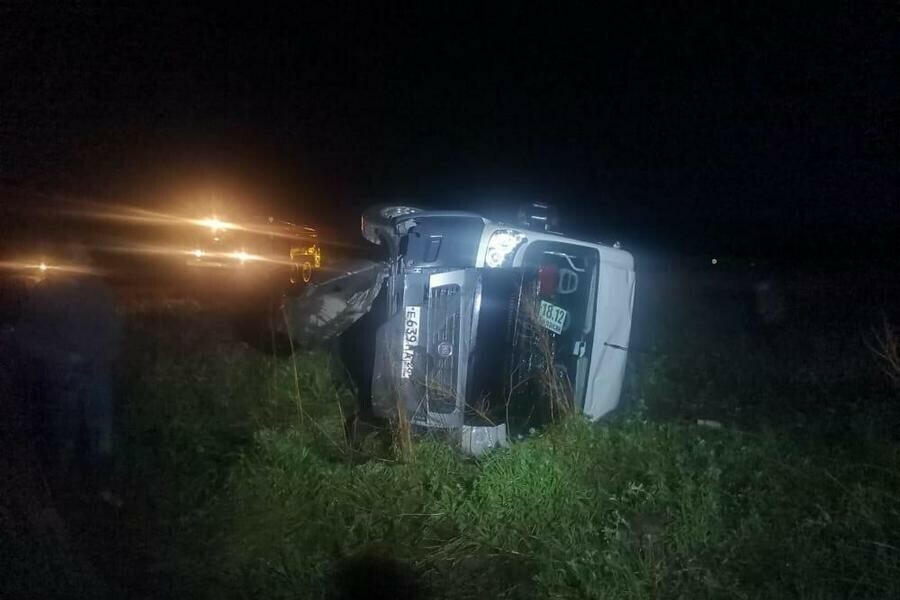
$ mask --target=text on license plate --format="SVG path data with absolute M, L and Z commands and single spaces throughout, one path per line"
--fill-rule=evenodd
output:
M 544 327 L 555 333 L 560 334 L 563 328 L 568 314 L 566 310 L 551 303 L 542 300 L 540 305 L 539 316 L 541 324 Z
M 405 379 L 409 379 L 413 371 L 413 360 L 415 352 L 415 348 L 419 346 L 419 340 L 420 318 L 421 307 L 417 306 L 408 306 L 405 310 L 404 331 L 402 351 L 401 370 L 400 376 Z

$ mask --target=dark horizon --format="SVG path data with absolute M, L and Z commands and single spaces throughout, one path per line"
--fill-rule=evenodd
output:
M 572 15 L 541 11 L 423 14 L 412 12 L 298 7 L 286 14 L 265 10 L 168 8 L 150 13 L 135 5 L 110 10 L 83 3 L 74 8 L 6 9 L 2 64 L 8 83 L 2 94 L 3 187 L 137 205 L 170 204 L 168 195 L 191 188 L 219 190 L 241 202 L 259 202 L 324 225 L 339 226 L 372 199 L 405 199 L 469 209 L 507 208 L 521 201 L 540 200 L 557 203 L 572 232 L 598 239 L 696 253 L 829 255 L 848 252 L 862 256 L 887 248 L 899 228 L 896 81 L 890 70 L 897 51 L 888 16 L 854 7 L 820 10 L 725 7 L 618 10 Z

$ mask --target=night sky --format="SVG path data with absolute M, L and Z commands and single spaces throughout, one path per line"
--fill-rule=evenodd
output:
M 224 182 L 288 213 L 329 224 L 356 223 L 358 209 L 373 200 L 414 199 L 426 205 L 496 210 L 525 199 L 557 202 L 571 230 L 596 239 L 621 239 L 634 244 L 693 252 L 817 254 L 850 247 L 854 253 L 885 252 L 900 223 L 897 13 L 853 2 L 837 8 L 807 3 L 792 9 L 751 3 L 668 3 L 654 7 L 569 12 L 551 2 L 539 8 L 463 6 L 448 2 L 442 12 L 373 9 L 370 3 L 337 2 L 331 9 L 297 3 L 272 11 L 257 3 L 238 8 L 160 8 L 154 4 L 80 3 L 41 10 L 29 4 L 0 9 L 0 176 L 5 189 L 35 188 L 117 202 L 139 203 L 191 182 Z

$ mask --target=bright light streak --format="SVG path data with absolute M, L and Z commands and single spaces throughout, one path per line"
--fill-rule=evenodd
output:
M 30 278 L 40 279 L 51 276 L 55 273 L 78 275 L 102 275 L 103 271 L 83 265 L 63 264 L 58 264 L 50 263 L 45 260 L 29 260 L 0 260 L 0 269 L 9 271 L 16 272 L 20 275 Z
M 187 218 L 179 215 L 120 205 L 111 205 L 95 202 L 81 202 L 79 207 L 70 207 L 59 209 L 59 213 L 70 217 L 119 222 L 136 225 L 162 226 L 160 227 L 197 226 L 207 228 L 214 234 L 224 230 L 238 231 L 278 238 L 294 240 L 299 237 L 317 239 L 319 233 L 312 227 L 285 222 L 278 222 L 275 227 L 271 224 L 237 223 L 224 221 L 217 216 L 201 219 Z M 342 240 L 329 240 L 330 245 L 356 247 L 360 244 L 346 242 Z
M 84 202 L 81 208 L 65 208 L 59 210 L 60 214 L 64 214 L 71 217 L 122 222 L 135 225 L 180 226 L 188 225 L 209 228 L 213 233 L 226 230 L 243 230 L 244 228 L 234 223 L 223 221 L 216 216 L 203 219 L 193 219 L 173 214 L 119 205 L 114 206 L 93 202 Z
M 238 261 L 270 264 L 275 265 L 292 266 L 293 262 L 287 257 L 258 255 L 249 253 L 245 251 L 221 252 L 214 252 L 198 248 L 188 248 L 177 246 L 157 246 L 141 244 L 131 244 L 127 245 L 113 245 L 95 246 L 96 249 L 112 253 L 141 255 L 155 257 L 183 257 L 219 259 L 232 259 Z M 51 270 L 57 267 L 50 266 Z M 33 263 L 32 268 L 37 267 Z
M 59 210 L 60 214 L 77 218 L 82 218 L 122 222 L 137 225 L 157 225 L 161 226 L 197 224 L 194 220 L 154 211 L 124 206 L 111 206 L 98 203 L 83 203 L 84 208 L 67 208 Z
M 235 224 L 228 223 L 221 220 L 214 216 L 209 218 L 199 220 L 198 223 L 199 224 L 210 229 L 214 235 L 217 232 L 236 228 Z
M 194 249 L 175 246 L 154 245 L 135 243 L 127 244 L 108 244 L 91 246 L 96 250 L 104 252 L 120 254 L 126 254 L 163 257 L 170 256 L 174 257 L 194 254 Z

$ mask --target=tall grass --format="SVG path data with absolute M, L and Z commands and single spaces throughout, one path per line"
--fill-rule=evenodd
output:
M 174 560 L 170 568 L 186 594 L 201 597 L 321 598 L 336 591 L 339 567 L 352 557 L 375 556 L 399 561 L 437 598 L 670 598 L 727 597 L 900 598 L 900 452 L 865 453 L 761 427 L 748 432 L 702 428 L 687 422 L 654 422 L 634 414 L 593 425 L 571 415 L 537 436 L 476 461 L 461 458 L 447 445 L 430 440 L 411 440 L 415 461 L 380 455 L 362 463 L 345 461 L 334 443 L 344 432 L 339 406 L 352 398 L 327 355 L 315 351 L 284 359 L 262 356 L 231 340 L 216 340 L 215 327 L 202 328 L 202 315 L 170 315 L 168 325 L 144 329 L 142 346 L 133 356 L 127 417 L 131 425 L 128 459 L 132 469 L 155 474 L 163 522 L 180 533 L 172 538 Z M 630 386 L 653 401 L 652 391 L 679 383 L 659 364 Z M 297 393 L 302 398 L 303 420 L 297 415 Z M 376 569 L 372 584 L 390 573 Z
M 880 330 L 876 330 L 873 336 L 874 340 L 870 343 L 870 350 L 877 360 L 886 376 L 896 385 L 900 385 L 900 341 L 893 327 L 885 316 Z

